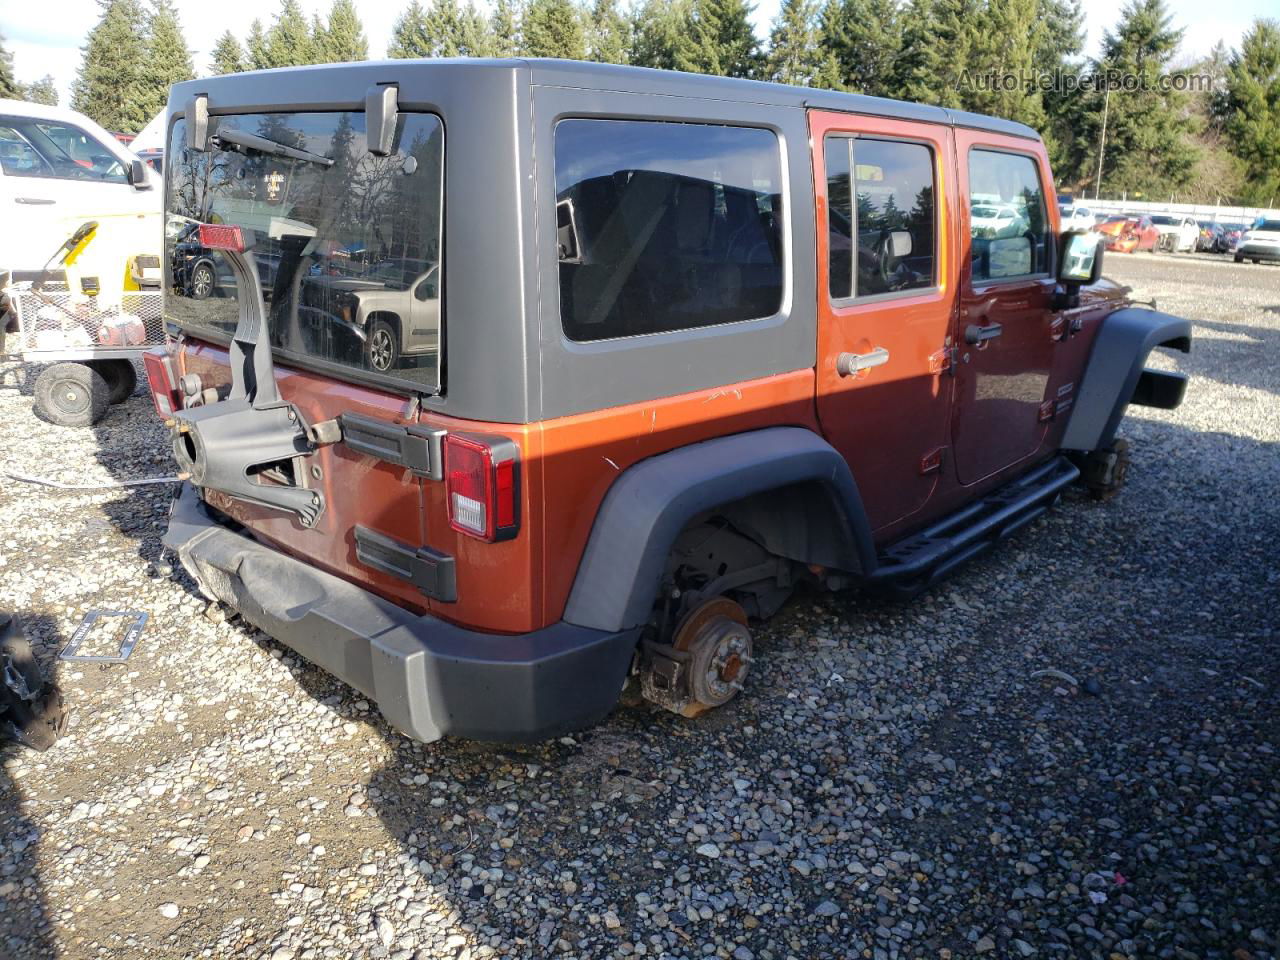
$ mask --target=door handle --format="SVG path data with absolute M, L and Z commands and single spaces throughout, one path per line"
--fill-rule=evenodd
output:
M 964 337 L 967 344 L 978 344 L 1002 336 L 1002 326 L 999 322 L 986 325 L 970 324 L 966 327 Z
M 18 197 L 14 199 L 16 203 L 30 205 L 52 205 L 56 203 L 55 200 L 43 198 Z
M 837 360 L 837 372 L 842 376 L 849 376 L 861 371 L 882 365 L 888 362 L 890 355 L 888 350 L 882 347 L 878 347 L 865 354 L 852 353 L 846 352 L 840 354 Z

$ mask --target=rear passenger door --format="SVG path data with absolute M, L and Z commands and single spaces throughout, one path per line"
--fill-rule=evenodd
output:
M 1036 453 L 1044 438 L 1051 413 L 1043 408 L 1055 346 L 1062 333 L 1050 308 L 1054 286 L 1053 265 L 1055 232 L 1047 199 L 1053 195 L 1043 148 L 1038 142 L 957 128 L 955 136 L 960 171 L 961 231 L 968 252 L 961 264 L 961 298 L 957 331 L 959 362 L 956 367 L 956 400 L 953 435 L 957 473 L 962 484 L 976 483 Z M 1005 214 L 998 220 L 976 214 L 993 206 Z
M 812 111 L 810 117 L 819 218 L 819 250 L 817 410 L 823 433 L 850 464 L 874 529 L 881 532 L 920 511 L 931 496 L 944 469 L 950 469 L 946 450 L 952 381 L 948 372 L 954 288 L 947 191 L 952 153 L 949 128 L 897 120 Z

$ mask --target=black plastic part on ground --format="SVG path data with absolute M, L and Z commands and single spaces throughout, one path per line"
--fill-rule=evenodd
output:
M 30 645 L 17 619 L 0 611 L 0 738 L 10 739 L 38 751 L 46 751 L 65 730 L 66 715 L 62 696 L 58 689 L 44 680 L 36 663 Z

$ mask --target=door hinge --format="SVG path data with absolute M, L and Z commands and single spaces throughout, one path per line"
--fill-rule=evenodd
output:
M 391 423 L 355 414 L 343 413 L 339 417 L 343 442 L 352 450 L 397 465 L 407 467 L 422 476 L 435 480 L 443 480 L 442 442 L 447 431 L 439 428 Z
M 444 602 L 455 602 L 457 598 L 455 558 L 427 547 L 414 547 L 359 525 L 354 528 L 357 560 L 364 565 L 412 583 L 427 597 Z
M 947 446 L 942 446 L 926 454 L 921 458 L 919 466 L 919 471 L 921 475 L 926 475 L 940 471 Z
M 930 355 L 928 359 L 930 373 L 935 375 L 949 371 L 954 374 L 957 349 L 952 346 L 948 345 Z

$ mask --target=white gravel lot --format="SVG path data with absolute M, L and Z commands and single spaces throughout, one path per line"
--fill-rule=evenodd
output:
M 1275 958 L 1280 930 L 1280 698 L 1280 268 L 1233 264 L 1220 257 L 1110 256 L 1107 273 L 1196 322 L 1194 353 L 1160 359 L 1194 375 L 1182 409 L 1133 412 L 1122 429 L 1135 446 L 1129 489 L 1106 505 L 1076 495 L 1002 548 L 910 604 L 857 596 L 797 599 L 757 634 L 760 656 L 743 697 L 695 722 L 642 707 L 621 709 L 597 728 L 546 745 L 417 744 L 395 734 L 359 695 L 240 621 L 213 622 L 186 575 L 157 565 L 169 491 L 161 486 L 73 494 L 0 480 L 0 607 L 18 611 L 73 711 L 69 735 L 44 755 L 0 744 L 0 958 L 246 957 L 255 958 L 706 957 L 771 960 L 835 957 Z M 32 415 L 29 370 L 0 364 L 0 460 L 6 468 L 76 482 L 171 473 L 171 459 L 148 398 L 141 392 L 92 430 L 58 429 Z M 152 620 L 125 666 L 74 668 L 53 658 L 89 608 L 144 609 Z M 1046 666 L 1068 671 L 1097 693 L 1029 675 Z

